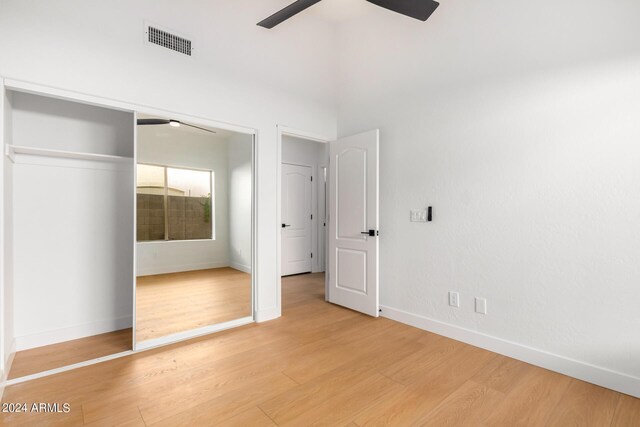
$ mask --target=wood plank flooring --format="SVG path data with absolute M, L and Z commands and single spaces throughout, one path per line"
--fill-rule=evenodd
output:
M 127 351 L 132 349 L 132 330 L 129 328 L 121 330 L 60 343 L 17 352 L 9 373 L 9 379 L 13 379 L 98 358 L 105 356 Z
M 5 392 L 3 402 L 54 402 L 71 404 L 71 412 L 66 414 L 0 414 L 2 425 L 185 426 L 405 426 L 416 425 L 439 426 L 640 426 L 640 400 L 382 318 L 375 319 L 323 302 L 323 275 L 304 275 L 283 279 L 283 317 L 273 321 L 244 327 L 10 387 Z
M 138 277 L 136 291 L 136 338 L 138 342 L 241 318 L 251 316 L 251 275 L 231 268 L 212 269 L 147 276 Z

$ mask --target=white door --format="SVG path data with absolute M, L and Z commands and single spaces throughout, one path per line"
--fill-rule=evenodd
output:
M 379 310 L 378 281 L 378 160 L 379 130 L 374 130 L 338 140 L 330 144 L 330 183 L 328 253 L 329 301 L 372 316 L 377 317 Z
M 311 167 L 286 164 L 282 164 L 282 171 L 282 262 L 282 276 L 311 272 L 311 259 L 312 255 L 311 244 L 311 194 L 312 190 Z

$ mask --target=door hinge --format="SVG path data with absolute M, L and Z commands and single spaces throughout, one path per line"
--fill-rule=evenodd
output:
M 310 180 L 313 181 L 313 177 L 311 175 Z
M 311 253 L 311 258 L 313 258 L 313 253 Z
M 311 213 L 310 218 L 312 220 L 313 220 L 313 216 Z

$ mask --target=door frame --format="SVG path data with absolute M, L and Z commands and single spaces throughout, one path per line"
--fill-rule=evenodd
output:
M 276 299 L 278 316 L 282 316 L 282 279 L 281 275 L 282 249 L 281 229 L 282 217 L 282 175 L 282 136 L 289 136 L 314 142 L 318 142 L 327 144 L 336 139 L 306 131 L 289 127 L 282 125 L 276 125 L 277 138 L 276 139 L 276 159 L 277 163 L 276 168 L 276 222 L 274 226 L 276 230 L 276 285 L 277 294 Z M 325 302 L 328 297 L 328 283 L 325 276 Z
M 317 201 L 318 227 L 319 229 L 319 222 L 322 217 L 324 221 L 323 233 L 317 233 L 318 255 L 318 264 L 322 266 L 326 274 L 327 268 L 327 248 L 328 226 L 328 219 L 327 198 L 328 188 L 327 184 L 328 170 L 328 162 L 326 166 L 318 166 L 318 180 L 322 179 L 323 187 L 320 192 L 318 190 Z M 320 211 L 320 205 L 319 203 L 322 199 L 322 207 L 324 211 L 321 216 Z

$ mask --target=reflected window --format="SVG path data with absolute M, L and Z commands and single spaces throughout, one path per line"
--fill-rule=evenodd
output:
M 165 166 L 137 164 L 137 241 L 200 240 L 214 238 L 213 192 L 213 171 L 197 170 Z

